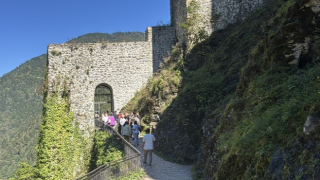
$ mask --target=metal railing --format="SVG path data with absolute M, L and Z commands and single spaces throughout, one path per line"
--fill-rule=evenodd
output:
M 112 135 L 116 137 L 123 147 L 124 153 L 126 157 L 113 161 L 103 165 L 84 175 L 76 179 L 77 180 L 99 180 L 101 179 L 106 180 L 115 179 L 121 176 L 124 176 L 128 174 L 133 171 L 137 171 L 142 169 L 141 159 L 140 152 L 133 146 L 122 137 L 116 130 L 109 126 L 104 126 L 106 127 L 101 126 L 101 122 L 96 123 L 101 130 L 102 130 L 107 132 Z

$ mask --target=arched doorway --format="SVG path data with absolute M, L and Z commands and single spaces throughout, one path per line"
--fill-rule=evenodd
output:
M 98 118 L 101 120 L 100 118 L 105 111 L 112 112 L 113 112 L 113 97 L 112 90 L 110 86 L 106 84 L 101 84 L 97 86 L 95 90 L 94 101 L 94 107 L 95 119 L 99 119 Z

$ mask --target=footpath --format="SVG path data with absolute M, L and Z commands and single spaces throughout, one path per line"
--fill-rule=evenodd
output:
M 144 166 L 144 168 L 146 172 L 146 175 L 140 180 L 192 180 L 192 165 L 181 165 L 174 163 L 169 162 L 159 157 L 154 153 L 152 155 L 152 166 Z M 135 147 L 140 151 L 141 155 L 141 161 L 143 161 L 143 152 L 141 147 L 142 143 L 142 138 L 139 138 L 139 145 Z M 134 146 L 134 142 L 130 139 L 130 143 Z

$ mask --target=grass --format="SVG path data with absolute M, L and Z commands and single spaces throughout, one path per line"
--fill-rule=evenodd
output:
M 133 172 L 131 172 L 127 175 L 119 177 L 113 180 L 140 180 L 146 173 L 143 169 L 142 170 Z

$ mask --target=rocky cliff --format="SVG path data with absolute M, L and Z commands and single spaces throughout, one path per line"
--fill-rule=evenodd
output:
M 302 0 L 298 1 L 288 0 L 272 0 L 250 15 L 243 21 L 229 26 L 225 29 L 216 31 L 207 39 L 194 47 L 186 57 L 179 55 L 179 48 L 174 49 L 171 58 L 167 60 L 167 64 L 159 75 L 140 93 L 129 103 L 125 110 L 137 110 L 146 117 L 142 120 L 146 125 L 154 128 L 157 140 L 156 147 L 157 151 L 172 160 L 185 163 L 194 163 L 195 178 L 202 179 L 319 179 L 320 149 L 319 137 L 320 133 L 316 125 L 308 135 L 303 132 L 304 125 L 307 119 L 311 115 L 317 118 L 320 114 L 320 84 L 319 75 L 320 45 L 319 0 Z

